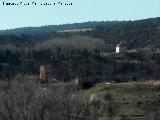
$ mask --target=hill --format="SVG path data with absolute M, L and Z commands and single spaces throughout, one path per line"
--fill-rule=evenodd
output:
M 23 74 L 39 75 L 39 64 L 46 64 L 50 65 L 53 69 L 54 77 L 59 80 L 71 80 L 71 78 L 75 78 L 77 75 L 81 77 L 91 77 L 96 76 L 100 77 L 107 76 L 136 76 L 137 80 L 146 79 L 160 79 L 159 70 L 160 72 L 159 61 L 160 55 L 158 51 L 160 44 L 160 18 L 153 18 L 149 19 L 134 21 L 123 21 L 101 22 L 91 22 L 76 24 L 72 24 L 56 26 L 46 26 L 38 28 L 22 28 L 11 30 L 4 31 L 0 31 L 0 79 L 8 78 L 9 79 L 13 76 L 20 74 L 25 75 Z M 132 49 L 138 52 L 130 52 L 127 54 L 116 54 L 115 56 L 111 54 L 103 54 L 103 56 L 99 53 L 107 53 L 115 51 L 115 46 L 118 42 L 123 41 L 127 45 L 128 49 Z M 151 51 L 153 47 L 157 49 L 155 51 Z M 149 50 L 150 54 L 146 51 L 146 52 L 142 50 Z M 140 48 L 142 49 L 135 49 Z
M 160 44 L 160 18 L 151 18 L 153 19 L 149 19 L 134 21 L 129 21 L 119 22 L 112 24 L 106 24 L 97 26 L 95 30 L 91 32 L 87 33 L 93 37 L 103 38 L 107 45 L 108 44 L 114 45 L 114 46 L 121 41 L 122 41 L 127 44 L 128 49 L 135 48 L 154 47 L 159 48 Z
M 56 25 L 52 25 L 37 27 L 25 27 L 13 29 L 5 30 L 0 30 L 0 35 L 6 35 L 11 34 L 19 37 L 23 36 L 24 38 L 24 36 L 28 38 L 28 40 L 34 40 L 34 41 L 47 39 L 48 38 L 51 36 L 51 37 L 55 37 L 56 36 L 55 32 L 60 31 L 68 30 L 79 29 L 89 28 L 93 28 L 98 25 L 102 23 L 100 22 L 86 22 L 82 23 L 76 23 L 72 24 Z
M 122 41 L 126 44 L 129 49 L 137 48 L 152 47 L 159 48 L 160 44 L 160 18 L 151 18 L 149 19 L 140 20 L 132 21 L 109 21 L 93 22 L 77 23 L 71 24 L 57 25 L 53 25 L 38 27 L 30 27 L 20 28 L 8 30 L 1 30 L 0 32 L 0 36 L 5 35 L 12 35 L 24 40 L 35 42 L 45 41 L 49 39 L 60 38 L 64 38 L 74 36 L 76 35 L 81 36 L 89 36 L 93 38 L 99 38 L 105 41 L 106 47 L 107 48 L 109 48 L 108 51 L 113 50 L 116 44 Z

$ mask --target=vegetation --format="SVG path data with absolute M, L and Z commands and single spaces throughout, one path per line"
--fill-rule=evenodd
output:
M 154 18 L 150 19 L 135 21 L 123 21 L 101 22 L 92 22 L 54 26 L 45 26 L 38 28 L 22 28 L 4 31 L 0 31 L 0 113 L 0 120 L 82 120 L 101 120 L 105 119 L 114 120 L 128 120 L 133 119 L 137 120 L 141 119 L 150 120 L 159 120 L 159 92 L 160 84 L 150 84 L 142 83 L 142 81 L 147 80 L 160 79 L 160 61 L 159 63 L 160 55 L 159 49 L 160 41 L 160 28 L 160 18 Z M 68 82 L 78 77 L 78 78 L 82 78 L 82 83 L 86 78 L 90 78 L 93 81 L 98 80 L 96 81 L 115 82 L 107 84 L 101 83 L 88 90 L 81 90 Z M 50 65 L 51 70 L 50 73 L 53 77 L 48 84 L 40 84 L 39 75 L 39 67 L 41 64 Z M 121 41 L 124 42 L 130 51 L 124 53 L 116 54 L 114 53 L 115 45 Z M 95 93 L 95 100 L 90 101 L 90 95 Z M 131 81 L 137 81 L 137 83 L 131 83 Z M 57 84 L 52 82 L 57 80 Z M 32 77 L 32 81 L 30 81 L 30 77 Z M 79 31 L 73 30 L 78 29 Z
M 136 77 L 137 80 L 142 79 L 160 79 L 159 72 L 160 69 L 159 64 L 159 54 L 153 53 L 153 55 L 149 56 L 142 52 L 122 54 L 114 54 L 107 56 L 102 56 L 100 50 L 96 48 L 90 49 L 85 49 L 87 48 L 82 49 L 76 48 L 56 47 L 56 48 L 49 46 L 33 49 L 35 48 L 23 47 L 19 48 L 7 45 L 8 46 L 3 46 L 0 50 L 0 78 L 5 80 L 5 78 L 9 79 L 18 74 L 27 75 L 35 75 L 35 76 L 39 75 L 39 66 L 42 64 L 50 65 L 52 69 L 52 73 L 54 77 L 58 80 L 62 80 L 67 81 L 76 78 L 77 76 L 82 77 L 98 77 L 125 76 Z M 44 45 L 45 46 L 45 42 Z
M 7 35 L 6 37 L 9 35 L 15 36 L 27 41 L 32 42 L 36 42 L 43 41 L 47 39 L 55 38 L 60 37 L 65 37 L 77 35 L 82 35 L 94 37 L 103 39 L 104 40 L 106 44 L 106 48 L 108 48 L 108 51 L 113 51 L 114 46 L 121 41 L 124 41 L 129 49 L 137 48 L 152 47 L 159 48 L 160 44 L 159 41 L 160 35 L 159 37 L 160 27 L 160 18 L 152 18 L 148 19 L 133 21 L 110 21 L 103 22 L 105 21 L 99 22 L 92 22 L 80 23 L 61 25 L 56 25 L 37 27 L 19 28 L 10 30 L 6 30 L 0 31 L 0 35 Z M 88 31 L 65 33 L 66 32 L 59 33 L 58 31 L 68 30 L 77 29 L 88 29 L 86 28 L 93 29 Z
M 33 120 L 37 119 L 44 120 L 95 120 L 103 119 L 114 120 L 140 120 L 138 119 L 152 120 L 159 119 L 159 95 L 160 97 L 159 88 L 159 83 L 154 84 L 154 82 L 148 83 L 149 82 L 133 83 L 114 83 L 107 85 L 104 83 L 98 84 L 94 87 L 90 89 L 86 90 L 81 90 L 79 91 L 77 87 L 71 84 L 65 83 L 60 83 L 41 85 L 43 84 L 36 83 L 36 81 L 26 81 L 18 77 L 10 81 L 0 81 L 0 120 Z M 90 97 L 93 93 L 98 98 L 90 101 Z

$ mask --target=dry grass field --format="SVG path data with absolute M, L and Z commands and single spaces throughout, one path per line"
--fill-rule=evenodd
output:
M 97 84 L 96 86 L 88 90 L 82 91 L 79 93 L 84 94 L 87 96 L 89 96 L 92 94 L 96 94 L 99 98 L 101 102 L 103 105 L 101 106 L 111 106 L 111 111 L 115 113 L 114 114 L 115 119 L 126 120 L 160 120 L 160 81 L 156 81 L 152 80 L 152 81 L 139 82 L 127 83 L 113 83 L 109 85 L 104 83 Z M 106 100 L 106 96 L 110 96 L 110 99 L 107 99 Z M 109 113 L 109 109 L 106 111 L 104 112 Z M 105 116 L 101 117 L 103 118 L 104 117 L 105 119 Z

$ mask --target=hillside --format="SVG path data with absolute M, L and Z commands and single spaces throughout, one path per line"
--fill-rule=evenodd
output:
M 159 120 L 159 108 L 160 110 L 159 101 L 160 96 L 159 89 L 159 82 L 157 81 L 151 81 L 149 82 L 138 82 L 122 83 L 118 83 L 104 84 L 106 83 L 97 84 L 92 88 L 87 90 L 81 91 L 77 94 L 90 97 L 92 95 L 96 96 L 94 100 L 99 104 L 96 105 L 100 107 L 99 108 L 96 113 L 100 120 L 112 118 L 114 120 Z
M 87 22 L 83 23 L 76 23 L 72 24 L 56 25 L 52 25 L 37 27 L 29 27 L 19 28 L 7 30 L 0 30 L 0 35 L 6 35 L 11 34 L 19 37 L 23 36 L 24 38 L 24 36 L 28 38 L 28 40 L 34 40 L 34 41 L 46 39 L 51 37 L 55 37 L 56 36 L 55 32 L 60 31 L 66 30 L 79 29 L 89 28 L 93 28 L 102 23 L 100 22 Z
M 21 28 L 12 30 L 2 31 L 0 37 L 0 79 L 8 78 L 9 80 L 12 76 L 16 76 L 18 74 L 24 74 L 39 75 L 39 68 L 40 64 L 47 64 L 51 66 L 53 70 L 54 77 L 59 80 L 69 80 L 76 77 L 77 75 L 81 77 L 92 77 L 96 76 L 100 77 L 111 76 L 133 76 L 137 78 L 137 80 L 146 79 L 159 79 L 160 77 L 159 73 L 160 69 L 159 62 L 160 55 L 158 51 L 160 44 L 160 18 L 154 18 L 150 19 L 134 21 L 124 21 L 102 22 L 91 22 L 76 24 L 72 24 L 56 26 L 47 26 L 38 28 Z M 118 42 L 123 41 L 130 51 L 134 50 L 138 52 L 130 52 L 127 54 L 121 54 L 115 55 L 109 54 L 115 52 L 115 46 Z M 151 47 L 155 48 L 152 54 Z M 142 50 L 151 50 L 148 52 Z M 100 55 L 104 52 L 103 56 Z M 27 32 L 28 30 L 30 34 Z M 2 33 L 6 32 L 6 34 Z M 150 55 L 148 54 L 150 51 Z
M 108 47 L 108 51 L 113 51 L 115 45 L 121 41 L 123 41 L 127 46 L 130 49 L 138 48 L 151 47 L 159 48 L 160 44 L 160 18 L 151 18 L 149 19 L 140 20 L 134 21 L 109 21 L 103 22 L 105 21 L 99 22 L 91 22 L 79 23 L 71 24 L 57 25 L 53 25 L 38 27 L 30 27 L 20 28 L 8 30 L 1 30 L 0 32 L 0 36 L 5 35 L 12 35 L 24 40 L 35 42 L 45 41 L 49 39 L 60 38 L 64 38 L 74 36 L 76 35 L 81 36 L 89 36 L 93 38 L 99 38 L 105 41 L 106 47 L 107 49 Z
M 102 38 L 107 43 L 105 44 L 110 44 L 115 45 L 121 41 L 122 41 L 128 45 L 126 46 L 130 49 L 133 48 L 154 47 L 159 48 L 160 44 L 160 18 L 152 18 L 154 19 L 149 19 L 136 21 L 132 21 L 120 22 L 110 25 L 101 25 L 97 26 L 95 30 L 89 33 L 88 34 L 94 37 Z
M 66 49 L 72 49 L 70 48 L 77 49 L 98 49 L 103 51 L 104 49 L 105 51 L 105 42 L 103 40 L 89 37 L 83 36 L 72 36 L 74 37 L 64 38 L 56 38 L 52 39 L 39 43 L 35 45 L 35 49 L 47 49 L 54 50 L 58 47 L 60 47 Z

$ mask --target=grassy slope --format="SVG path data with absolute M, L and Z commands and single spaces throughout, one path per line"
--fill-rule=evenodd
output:
M 118 116 L 119 116 L 125 120 L 140 120 L 145 118 L 146 119 L 151 119 L 151 117 L 158 117 L 156 114 L 160 115 L 160 113 L 158 109 L 160 109 L 160 87 L 157 83 L 156 85 L 152 83 L 123 83 L 119 84 L 117 83 L 109 85 L 106 85 L 103 83 L 99 84 L 98 84 L 94 87 L 88 90 L 86 90 L 79 93 L 89 96 L 92 94 L 97 94 L 101 99 L 101 101 L 105 99 L 104 98 L 105 94 L 109 94 L 111 95 L 113 99 L 113 103 L 116 107 L 116 109 Z

